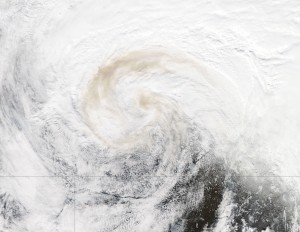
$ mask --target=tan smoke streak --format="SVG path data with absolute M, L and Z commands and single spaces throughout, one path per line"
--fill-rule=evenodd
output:
M 186 81 L 191 83 L 199 88 L 208 89 L 213 92 L 224 87 L 224 83 L 229 81 L 220 79 L 220 76 L 209 70 L 190 56 L 183 54 L 158 49 L 150 50 L 134 51 L 120 57 L 101 67 L 96 75 L 90 82 L 86 91 L 83 103 L 83 109 L 85 120 L 92 131 L 103 141 L 107 143 L 111 146 L 125 144 L 127 146 L 132 143 L 136 145 L 142 140 L 147 142 L 149 130 L 155 125 L 162 127 L 164 131 L 169 131 L 171 127 L 171 122 L 178 121 L 185 117 L 178 102 L 171 98 L 167 98 L 162 94 L 146 89 L 141 89 L 136 91 L 136 105 L 132 106 L 138 112 L 144 115 L 152 115 L 150 120 L 145 120 L 145 123 L 135 125 L 131 127 L 127 125 L 130 120 L 134 121 L 136 116 L 125 111 L 133 109 L 124 109 L 118 102 L 118 97 L 119 93 L 115 90 L 120 81 L 126 78 L 132 78 L 132 75 L 137 76 L 142 76 L 148 73 L 155 73 L 156 80 L 170 75 L 187 76 Z M 117 135 L 113 135 L 114 130 L 118 130 Z M 110 123 L 112 123 L 113 127 L 108 129 Z M 179 132 L 179 127 L 174 129 Z M 203 102 L 209 100 L 203 98 Z M 227 98 L 230 98 L 230 94 L 228 94 Z M 176 82 L 175 78 L 172 82 Z M 230 91 L 227 87 L 226 91 Z M 176 125 L 182 124 L 178 122 Z

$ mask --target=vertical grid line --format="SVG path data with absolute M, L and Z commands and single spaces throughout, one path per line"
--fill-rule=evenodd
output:
M 76 230 L 75 226 L 76 224 L 75 219 L 76 221 L 75 212 L 76 205 L 75 198 L 76 193 L 75 195 L 76 187 L 75 178 L 75 174 L 73 174 L 73 186 L 74 184 L 73 191 L 74 191 L 73 194 L 73 203 L 74 201 L 73 206 L 73 221 L 74 225 L 73 230 L 75 232 Z

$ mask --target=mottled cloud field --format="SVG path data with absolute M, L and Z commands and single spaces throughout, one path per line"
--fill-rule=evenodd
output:
M 65 0 L 39 1 L 0 1 L 0 231 L 7 232 L 113 232 L 151 231 L 155 232 L 234 231 L 253 232 L 257 231 L 300 232 L 299 208 L 300 174 L 300 77 L 300 3 L 296 0 L 270 1 L 238 1 L 234 0 L 196 1 L 127 1 Z

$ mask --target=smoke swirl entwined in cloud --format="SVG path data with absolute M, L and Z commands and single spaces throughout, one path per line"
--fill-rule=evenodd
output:
M 284 15 L 275 14 L 277 7 L 271 3 L 230 3 L 230 8 L 222 3 L 165 1 L 138 4 L 134 1 L 111 3 L 100 1 L 68 1 L 0 3 L 3 18 L 0 23 L 0 76 L 0 230 L 5 232 L 34 231 L 116 231 L 186 231 L 299 231 L 299 181 L 289 176 L 299 174 L 298 159 L 298 108 L 295 103 L 298 95 L 297 82 L 288 77 L 281 86 L 276 76 L 292 77 L 296 71 L 294 41 L 297 37 L 296 17 L 292 24 Z M 279 11 L 294 16 L 292 0 Z M 286 42 L 286 46 L 272 48 L 273 37 Z M 257 32 L 259 27 L 251 27 L 255 24 L 269 26 Z M 253 12 L 257 5 L 264 9 L 261 13 Z M 262 41 L 268 41 L 272 36 L 272 43 L 261 45 Z M 276 28 L 271 24 L 277 17 Z

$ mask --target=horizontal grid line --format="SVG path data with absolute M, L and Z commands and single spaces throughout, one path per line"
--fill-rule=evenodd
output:
M 295 177 L 299 178 L 300 176 L 292 176 L 294 175 L 286 176 L 270 176 L 264 175 L 254 176 L 256 175 L 250 176 L 245 176 L 237 175 L 234 177 L 257 177 L 266 178 L 270 178 L 283 177 L 281 178 L 287 177 L 287 178 L 291 177 Z
M 63 176 L 0 176 L 0 178 L 61 178 L 70 177 L 68 178 L 74 177 L 74 176 L 65 175 Z M 287 177 L 285 178 L 293 177 L 300 178 L 300 176 L 292 176 L 294 175 L 286 176 L 262 176 L 264 175 L 256 176 L 245 176 L 237 175 L 234 177 L 253 177 L 270 178 L 276 178 L 283 177 L 281 178 Z M 76 178 L 77 177 L 81 178 L 88 177 L 103 177 L 110 178 L 123 177 L 121 176 L 109 176 L 105 175 L 93 176 L 75 175 Z M 136 177 L 184 177 L 184 175 L 182 176 L 146 176 L 141 175 Z
M 0 176 L 0 178 L 63 178 L 68 177 L 70 178 L 74 176 Z M 86 177 L 96 177 L 94 178 L 101 177 L 111 178 L 122 177 L 120 176 L 104 176 L 106 175 L 100 176 L 82 176 L 80 175 L 76 176 L 75 174 L 75 177 L 83 178 Z M 135 178 L 142 177 L 181 177 L 179 176 L 138 176 Z

